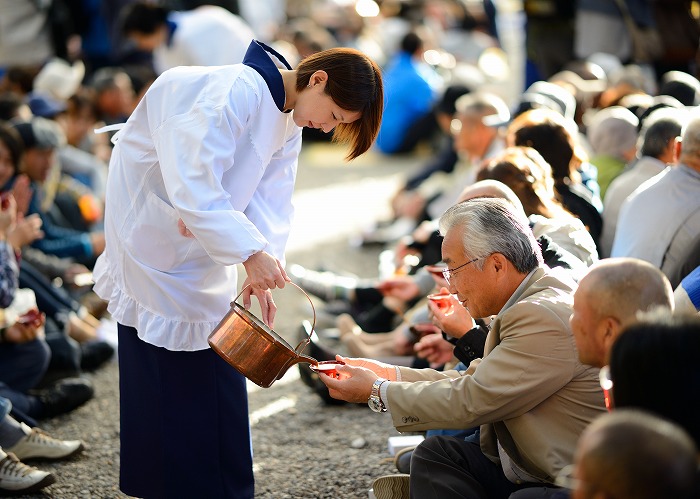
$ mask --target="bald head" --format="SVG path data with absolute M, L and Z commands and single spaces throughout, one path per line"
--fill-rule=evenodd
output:
M 578 445 L 576 458 L 577 474 L 583 485 L 573 496 L 579 498 L 598 497 L 611 497 L 643 499 L 686 498 L 691 496 L 697 466 L 695 445 L 687 433 L 677 425 L 650 414 L 635 410 L 619 409 L 598 418 L 584 431 Z
M 585 364 L 601 367 L 607 364 L 613 343 L 625 328 L 637 322 L 641 314 L 660 308 L 673 309 L 673 291 L 668 280 L 661 271 L 647 262 L 632 258 L 609 258 L 601 261 L 594 265 L 581 280 L 575 293 L 570 324 L 575 339 L 580 361 Z
M 646 312 L 662 307 L 673 311 L 673 290 L 667 278 L 659 269 L 645 261 L 633 258 L 610 258 L 601 261 L 594 265 L 583 279 L 580 284 L 585 286 L 591 291 L 586 298 L 599 315 L 613 315 L 622 323 L 623 327 L 638 321 L 639 312 Z
M 518 212 L 525 213 L 521 202 L 513 190 L 505 184 L 499 181 L 490 179 L 476 182 L 466 187 L 462 192 L 457 202 L 459 203 L 465 201 L 476 198 L 489 198 L 504 199 L 514 206 Z

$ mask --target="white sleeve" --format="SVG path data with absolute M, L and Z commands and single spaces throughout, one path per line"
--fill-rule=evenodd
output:
M 244 171 L 244 177 L 256 182 L 260 175 L 259 165 L 232 164 L 237 143 L 241 138 L 245 122 L 257 106 L 257 99 L 252 93 L 241 90 L 241 99 L 237 98 L 227 111 L 202 104 L 195 106 L 188 112 L 170 117 L 153 132 L 153 139 L 157 153 L 166 190 L 173 207 L 213 260 L 223 265 L 231 265 L 245 261 L 250 255 L 266 248 L 268 244 L 267 240 L 243 212 L 235 210 L 230 195 L 222 186 L 222 176 L 227 169 L 234 167 L 238 169 L 251 168 L 250 176 Z

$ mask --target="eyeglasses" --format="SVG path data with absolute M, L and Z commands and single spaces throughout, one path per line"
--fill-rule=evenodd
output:
M 465 267 L 470 264 L 475 262 L 482 257 L 477 257 L 457 267 L 451 269 L 447 268 L 442 270 L 442 274 L 444 278 L 448 285 L 450 284 L 450 280 L 451 276 L 455 274 L 459 270 Z

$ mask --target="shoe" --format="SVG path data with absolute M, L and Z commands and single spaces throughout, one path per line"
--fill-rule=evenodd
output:
M 413 451 L 415 450 L 415 446 L 411 447 L 407 447 L 400 450 L 396 453 L 394 459 L 394 463 L 398 471 L 403 474 L 410 474 L 410 463 Z
M 372 489 L 374 494 L 377 499 L 409 499 L 409 475 L 405 474 L 395 474 L 391 475 L 386 475 L 375 479 L 372 485 Z
M 81 344 L 81 369 L 88 371 L 94 371 L 112 358 L 115 350 L 114 347 L 107 342 L 102 340 L 93 340 Z
M 51 387 L 46 389 L 39 393 L 38 397 L 43 406 L 43 410 L 40 417 L 49 418 L 72 411 L 92 398 L 94 394 L 94 390 L 91 383 L 82 378 L 69 378 L 61 380 Z
M 348 295 L 348 290 L 353 289 L 357 286 L 357 279 L 352 277 L 340 276 L 328 271 L 324 272 L 313 271 L 296 264 L 291 264 L 287 270 L 287 273 L 294 283 L 298 285 L 305 291 L 325 301 L 329 301 L 341 300 Z
M 34 458 L 45 459 L 62 459 L 70 457 L 79 453 L 84 449 L 83 443 L 79 440 L 61 440 L 51 437 L 42 430 L 38 428 L 30 428 L 26 424 L 20 423 L 25 434 L 14 446 L 6 449 L 8 452 L 12 452 L 18 459 L 25 460 Z
M 11 453 L 6 453 L 0 450 L 0 492 L 11 494 L 29 494 L 40 490 L 54 483 L 56 479 L 54 475 L 48 472 L 42 471 L 34 467 L 27 466 Z

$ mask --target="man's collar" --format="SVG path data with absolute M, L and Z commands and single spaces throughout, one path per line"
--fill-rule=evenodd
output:
M 536 268 L 526 275 L 519 285 L 512 294 L 511 296 L 501 309 L 498 314 L 499 316 L 506 310 L 519 301 L 521 296 L 530 284 L 530 282 L 536 272 L 543 267 L 538 267 Z

